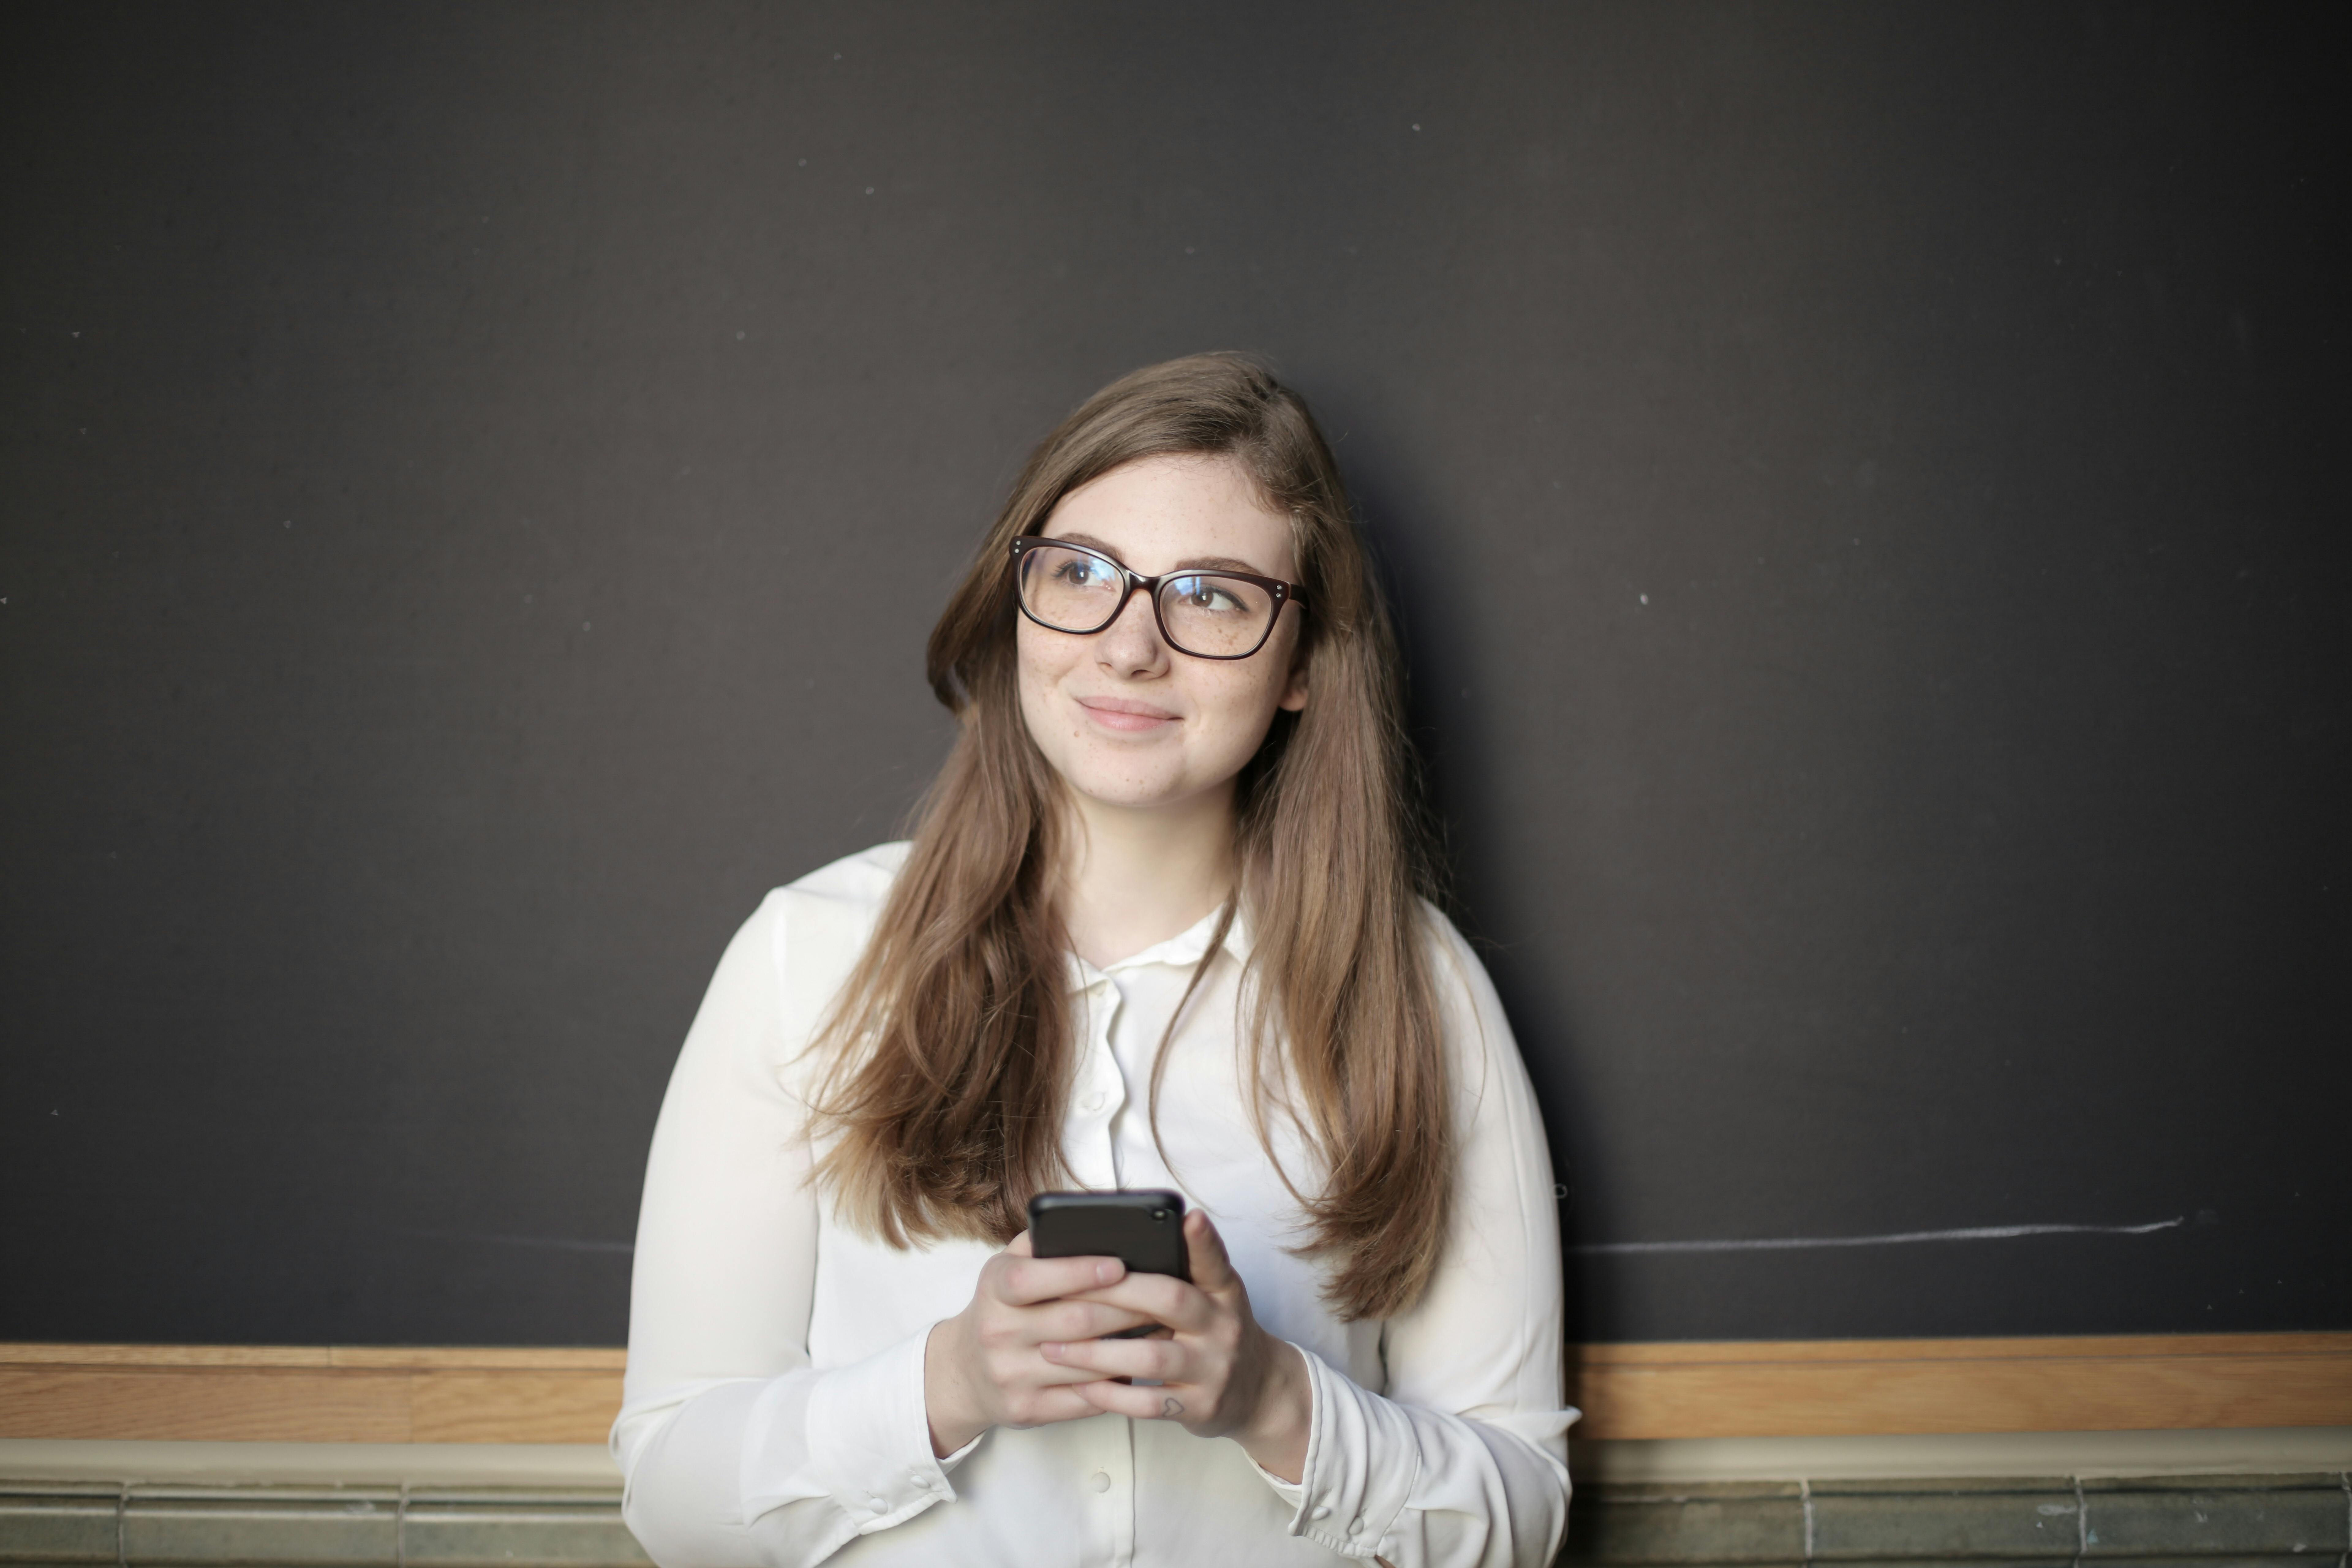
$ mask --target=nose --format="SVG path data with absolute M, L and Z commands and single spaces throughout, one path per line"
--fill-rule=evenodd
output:
M 1131 593 L 1110 626 L 1096 636 L 1098 663 L 1124 678 L 1148 677 L 1165 668 L 1171 656 L 1160 634 L 1150 594 L 1140 590 Z

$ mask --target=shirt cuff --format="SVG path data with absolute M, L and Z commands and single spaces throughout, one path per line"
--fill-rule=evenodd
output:
M 1293 1487 L 1261 1470 L 1278 1494 L 1296 1504 L 1289 1531 L 1348 1557 L 1368 1560 L 1380 1554 L 1412 1493 L 1420 1468 L 1419 1447 L 1408 1419 L 1391 1403 L 1363 1389 L 1302 1347 L 1300 1352 L 1308 1371 L 1311 1415 L 1308 1445 L 1300 1482 Z
M 929 1328 L 869 1358 L 821 1374 L 809 1395 L 806 1417 L 807 1453 L 815 1479 L 864 1534 L 892 1527 L 954 1494 L 946 1472 L 969 1454 L 978 1438 L 942 1461 L 933 1454 L 924 1394 L 924 1364 Z

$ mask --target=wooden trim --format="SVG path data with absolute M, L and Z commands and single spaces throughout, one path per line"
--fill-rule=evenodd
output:
M 345 1442 L 601 1443 L 619 1405 L 625 1352 L 617 1349 L 82 1345 L 0 1344 L 0 1437 Z
M 526 1371 L 621 1373 L 626 1353 L 616 1347 L 393 1347 L 19 1343 L 0 1345 L 0 1368 L 37 1365 L 93 1365 L 134 1367 L 341 1368 L 405 1371 Z
M 1572 1395 L 1587 1412 L 1578 1436 L 1597 1439 L 2326 1426 L 2352 1425 L 2352 1333 L 1614 1344 L 1571 1347 Z
M 1571 1398 L 1587 1411 L 1577 1435 L 1591 1439 L 1866 1436 L 1900 1434 L 2352 1426 L 2352 1333 L 1609 1344 L 1570 1346 Z M 0 1437 L 345 1442 L 601 1443 L 618 1406 L 624 1352 L 615 1349 L 0 1344 Z

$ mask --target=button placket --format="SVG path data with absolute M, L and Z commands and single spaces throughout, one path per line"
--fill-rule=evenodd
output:
M 1111 1043 L 1112 1029 L 1125 1000 L 1123 992 L 1112 977 L 1104 974 L 1095 982 L 1089 1007 L 1092 1039 L 1086 1080 L 1076 1104 L 1086 1115 L 1100 1119 L 1091 1131 L 1105 1167 L 1110 1172 L 1113 1185 L 1124 1185 L 1125 1174 L 1119 1168 L 1117 1144 L 1111 1130 L 1111 1117 L 1104 1112 L 1114 1109 L 1124 1093 L 1124 1083 Z
M 1131 1419 L 1122 1418 L 1108 1425 L 1107 1441 L 1101 1452 L 1104 1462 L 1100 1475 L 1105 1484 L 1097 1488 L 1112 1509 L 1111 1531 L 1115 1555 L 1114 1562 L 1131 1564 L 1135 1554 L 1135 1424 Z
M 1117 1064 L 1110 1042 L 1112 1028 L 1124 998 L 1114 983 L 1107 975 L 1094 982 L 1089 1001 L 1090 1046 L 1081 1103 L 1089 1111 L 1098 1110 L 1108 1101 L 1108 1081 L 1117 1076 Z
M 1117 1078 L 1117 1068 L 1109 1047 L 1110 1028 L 1121 995 L 1108 977 L 1097 973 L 1085 983 L 1075 1000 L 1083 1014 L 1078 1021 L 1086 1045 L 1072 1088 L 1064 1142 L 1077 1185 L 1085 1187 L 1116 1187 L 1120 1184 L 1116 1153 L 1104 1110 L 1113 1100 L 1105 1080 Z

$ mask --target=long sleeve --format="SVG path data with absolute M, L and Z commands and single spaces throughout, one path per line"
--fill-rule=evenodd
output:
M 1373 1393 L 1308 1353 L 1313 1410 L 1309 1452 L 1300 1483 L 1275 1489 L 1296 1507 L 1292 1531 L 1348 1557 L 1383 1560 L 1398 1568 L 1483 1568 L 1550 1563 L 1564 1533 L 1570 1490 L 1565 1433 L 1579 1413 L 1563 1406 L 1561 1278 L 1552 1170 L 1530 1087 L 1491 982 L 1452 925 L 1437 918 L 1436 976 L 1444 1004 L 1456 1111 L 1457 1189 L 1440 1265 L 1424 1298 L 1384 1327 L 1387 1394 Z
M 787 1040 L 782 975 L 786 924 L 773 895 L 730 942 L 689 1032 L 665 1098 L 649 1158 L 635 1261 L 625 1398 L 611 1442 L 625 1478 L 625 1521 L 657 1563 L 678 1568 L 777 1568 L 820 1562 L 855 1537 L 901 1523 L 953 1494 L 944 1466 L 932 1456 L 924 1408 L 922 1332 L 849 1364 L 821 1371 L 811 1366 L 808 1334 L 820 1234 L 803 1106 L 780 1071 L 799 1041 Z

